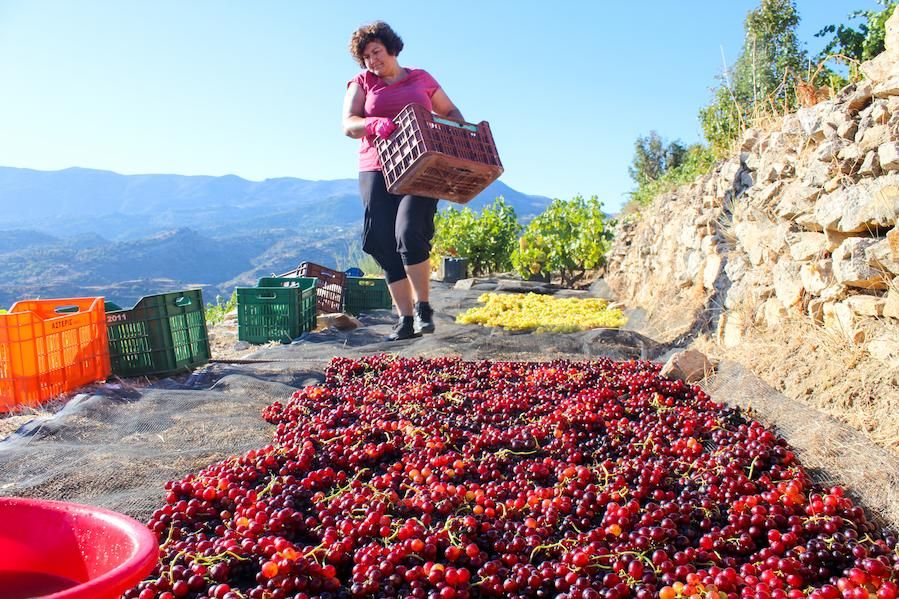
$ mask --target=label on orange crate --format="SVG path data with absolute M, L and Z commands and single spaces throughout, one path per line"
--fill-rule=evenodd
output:
M 65 318 L 67 319 L 52 321 L 51 324 L 51 329 L 57 329 L 69 327 L 74 324 L 74 319 L 70 318 Z

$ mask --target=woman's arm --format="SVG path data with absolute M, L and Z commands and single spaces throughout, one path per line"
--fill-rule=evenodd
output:
M 465 120 L 458 108 L 452 102 L 442 88 L 438 88 L 431 98 L 433 111 L 438 115 L 461 121 Z
M 356 83 L 350 83 L 347 88 L 343 107 L 342 126 L 345 135 L 355 139 L 361 138 L 366 135 L 365 127 L 364 110 L 365 94 L 361 87 Z

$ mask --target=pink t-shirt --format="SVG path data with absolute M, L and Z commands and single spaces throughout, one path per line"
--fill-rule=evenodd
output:
M 348 86 L 352 83 L 358 84 L 365 94 L 364 117 L 383 117 L 394 118 L 408 103 L 417 103 L 432 111 L 432 96 L 440 86 L 429 73 L 422 69 L 406 68 L 407 76 L 402 80 L 390 85 L 386 84 L 381 78 L 366 70 L 358 74 L 348 82 Z M 382 170 L 374 142 L 376 137 L 367 135 L 361 138 L 359 171 L 373 171 Z

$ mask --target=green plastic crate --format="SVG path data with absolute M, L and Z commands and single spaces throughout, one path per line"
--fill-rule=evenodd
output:
M 382 278 L 371 278 L 347 277 L 345 283 L 343 307 L 344 312 L 356 315 L 363 311 L 375 309 L 392 309 L 392 301 L 386 281 Z
M 288 343 L 302 332 L 314 329 L 316 322 L 315 299 L 315 279 L 306 277 L 269 277 L 260 279 L 257 287 L 237 288 L 238 326 L 238 338 L 249 343 L 259 344 L 274 341 Z
M 302 324 L 301 331 L 311 331 L 315 329 L 317 324 L 317 297 L 316 290 L 317 282 L 315 278 L 311 277 L 262 277 L 257 284 L 257 287 L 294 287 L 300 290 L 299 296 L 301 320 Z
M 187 290 L 142 297 L 132 309 L 123 309 L 111 302 L 106 303 L 106 320 L 112 372 L 120 376 L 165 375 L 188 370 L 205 363 L 211 358 L 205 315 L 205 308 L 200 290 Z

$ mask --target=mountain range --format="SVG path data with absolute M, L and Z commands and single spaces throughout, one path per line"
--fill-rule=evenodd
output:
M 192 286 L 201 286 L 208 302 L 216 295 L 229 295 L 234 285 L 252 285 L 258 277 L 289 270 L 304 260 L 342 269 L 363 257 L 359 245 L 362 210 L 356 179 L 312 181 L 287 177 L 254 182 L 236 176 L 128 175 L 77 167 L 53 172 L 0 166 L 0 307 L 7 307 L 16 299 L 105 295 L 121 305 L 130 305 L 142 296 Z M 542 212 L 551 198 L 520 193 L 497 180 L 466 206 L 477 210 L 502 195 L 523 222 Z M 442 209 L 455 204 L 441 202 Z

